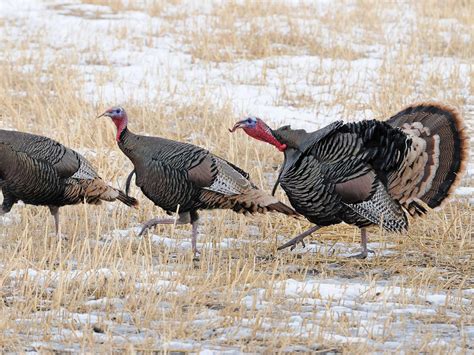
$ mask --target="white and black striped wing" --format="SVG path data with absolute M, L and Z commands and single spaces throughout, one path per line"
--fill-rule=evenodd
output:
M 237 170 L 225 161 L 219 158 L 212 156 L 214 157 L 210 157 L 213 163 L 211 173 L 214 177 L 210 186 L 205 187 L 205 189 L 226 195 L 236 195 L 244 193 L 253 187 L 249 181 L 241 172 Z

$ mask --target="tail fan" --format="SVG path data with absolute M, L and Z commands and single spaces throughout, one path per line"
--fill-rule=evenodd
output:
M 407 186 L 400 193 L 401 201 L 412 215 L 425 213 L 426 209 L 416 201 L 422 200 L 430 209 L 441 206 L 460 183 L 468 161 L 468 139 L 462 116 L 455 108 L 437 103 L 423 103 L 416 105 L 412 105 L 390 118 L 387 123 L 404 131 L 412 140 L 413 144 L 405 165 L 399 173 L 392 181 L 392 185 Z M 407 171 L 411 173 L 414 178 L 405 176 L 410 176 Z M 407 180 L 400 184 L 403 179 Z

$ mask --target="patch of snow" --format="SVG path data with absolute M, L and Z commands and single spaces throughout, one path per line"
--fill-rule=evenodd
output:
M 474 187 L 459 187 L 455 190 L 455 194 L 465 196 L 474 196 Z

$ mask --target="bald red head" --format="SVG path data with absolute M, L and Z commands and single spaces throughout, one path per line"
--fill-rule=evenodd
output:
M 262 120 L 258 118 L 254 117 L 249 117 L 245 119 L 240 121 L 239 121 L 234 125 L 232 129 L 229 129 L 230 132 L 235 132 L 237 129 L 241 128 L 250 136 L 258 140 L 266 142 L 275 146 L 279 151 L 283 152 L 287 148 L 286 144 L 283 144 L 278 141 L 273 134 L 273 133 L 269 126 Z
M 116 106 L 118 107 L 111 107 L 98 117 L 106 116 L 111 118 L 117 128 L 116 141 L 119 142 L 120 140 L 120 136 L 123 130 L 127 127 L 128 121 L 128 117 L 126 111 L 121 107 Z

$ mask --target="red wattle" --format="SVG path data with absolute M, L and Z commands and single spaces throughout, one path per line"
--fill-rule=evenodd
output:
M 127 125 L 127 118 L 125 117 L 121 117 L 123 118 L 112 118 L 112 120 L 116 126 L 117 129 L 116 140 L 118 143 L 120 140 L 120 135 Z
M 286 150 L 287 146 L 286 144 L 282 144 L 276 148 L 281 152 L 284 152 Z
M 250 136 L 258 140 L 266 142 L 275 146 L 279 151 L 283 152 L 287 148 L 287 144 L 282 144 L 275 138 L 271 132 L 270 128 L 263 123 L 259 121 L 255 127 L 251 128 L 244 127 L 243 130 Z

